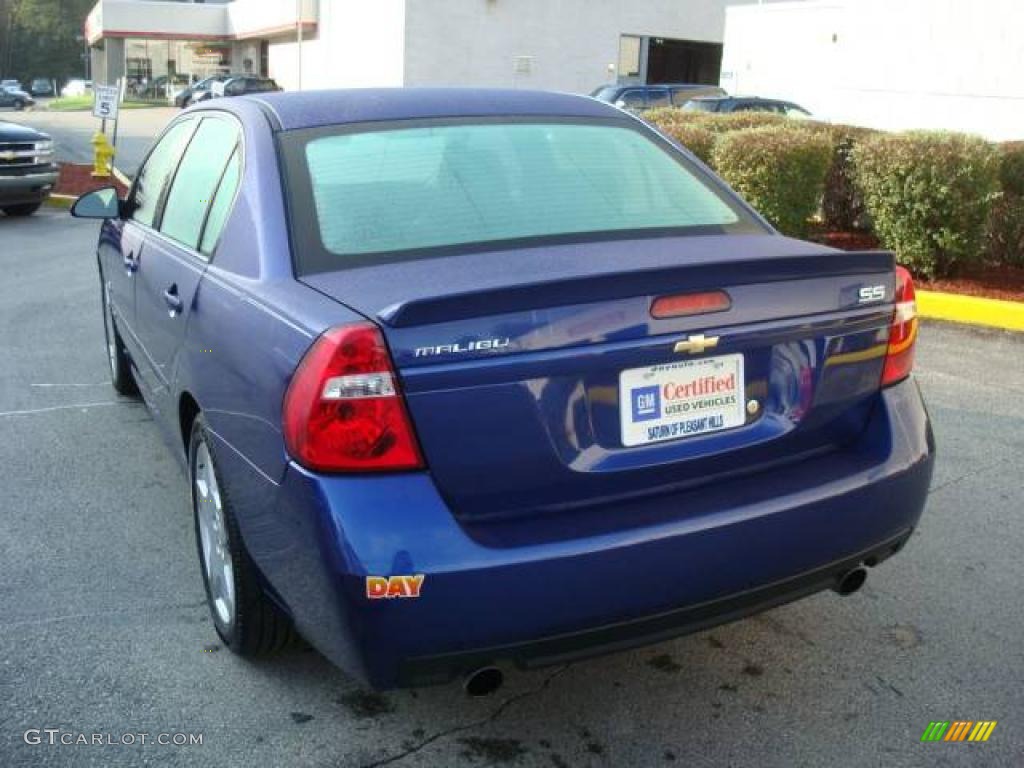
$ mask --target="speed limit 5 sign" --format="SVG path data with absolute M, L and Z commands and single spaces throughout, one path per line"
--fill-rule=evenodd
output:
M 93 115 L 98 118 L 105 119 L 116 119 L 118 114 L 119 102 L 119 88 L 116 86 L 109 86 L 97 85 L 94 89 L 94 96 Z

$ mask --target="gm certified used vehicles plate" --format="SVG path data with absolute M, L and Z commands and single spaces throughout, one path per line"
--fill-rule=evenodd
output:
M 342 668 L 380 688 L 442 681 L 502 662 L 532 666 L 647 643 L 744 616 L 822 590 L 854 591 L 870 567 L 902 548 L 921 515 L 932 469 L 934 438 L 911 370 L 917 329 L 912 283 L 887 252 L 843 253 L 783 237 L 686 152 L 632 116 L 587 97 L 517 91 L 411 89 L 268 94 L 212 101 L 181 113 L 159 137 L 124 201 L 108 189 L 80 198 L 73 213 L 103 219 L 97 253 L 107 350 L 114 387 L 123 394 L 139 390 L 188 475 L 200 563 L 216 630 L 231 650 L 251 656 L 281 647 L 295 630 Z

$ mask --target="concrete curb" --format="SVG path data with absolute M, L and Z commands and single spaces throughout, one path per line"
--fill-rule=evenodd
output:
M 55 208 L 69 209 L 77 198 L 69 195 L 56 194 L 52 194 L 44 201 L 44 205 Z
M 937 319 L 961 323 L 991 327 L 1014 331 L 1024 331 L 1024 302 L 1004 301 L 971 296 L 918 290 L 915 295 L 919 314 L 922 318 Z
M 119 170 L 116 166 L 113 166 L 112 169 L 113 176 L 121 183 L 126 187 L 130 188 L 132 183 L 130 178 L 125 174 Z

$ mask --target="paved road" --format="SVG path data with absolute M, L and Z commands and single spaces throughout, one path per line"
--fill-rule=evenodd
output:
M 2 112 L 0 119 L 29 125 L 50 134 L 55 141 L 58 161 L 91 164 L 93 160 L 91 141 L 101 122 L 92 116 L 90 112 L 51 112 L 40 110 L 30 110 L 22 112 Z M 118 151 L 116 161 L 117 168 L 130 176 L 137 170 L 156 135 L 180 110 L 160 107 L 145 109 L 122 109 L 118 134 Z M 113 129 L 108 124 L 108 131 Z
M 858 595 L 843 600 L 829 592 L 739 623 L 638 651 L 553 669 L 511 674 L 505 688 L 489 700 L 467 700 L 456 685 L 380 696 L 362 690 L 313 651 L 297 651 L 263 664 L 245 663 L 219 647 L 205 607 L 182 477 L 142 406 L 116 397 L 107 385 L 92 244 L 96 225 L 49 212 L 30 221 L 0 220 L 0 484 L 4 503 L 0 518 L 0 765 L 323 766 L 810 766 L 1019 766 L 1024 752 L 1024 526 L 1021 481 L 1024 440 L 1024 339 L 929 324 L 920 343 L 919 378 L 934 417 L 941 452 L 931 498 L 921 529 L 903 554 L 879 568 Z M 59 728 L 78 733 L 202 733 L 202 746 L 29 746 L 22 741 L 29 728 Z M 988 744 L 920 744 L 919 738 L 930 719 L 998 719 Z

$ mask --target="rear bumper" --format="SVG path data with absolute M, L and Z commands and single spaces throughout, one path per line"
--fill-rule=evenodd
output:
M 322 477 L 292 465 L 286 474 L 273 518 L 242 532 L 258 566 L 307 639 L 336 663 L 379 688 L 443 681 L 484 664 L 506 660 L 529 667 L 656 641 L 738 618 L 831 587 L 838 575 L 860 563 L 875 564 L 901 548 L 922 514 L 932 470 L 935 443 L 915 382 L 908 381 L 884 391 L 861 441 L 849 449 L 714 487 L 561 517 L 461 525 L 446 506 L 427 473 L 376 477 Z M 370 600 L 366 595 L 366 576 L 425 575 L 420 597 Z

